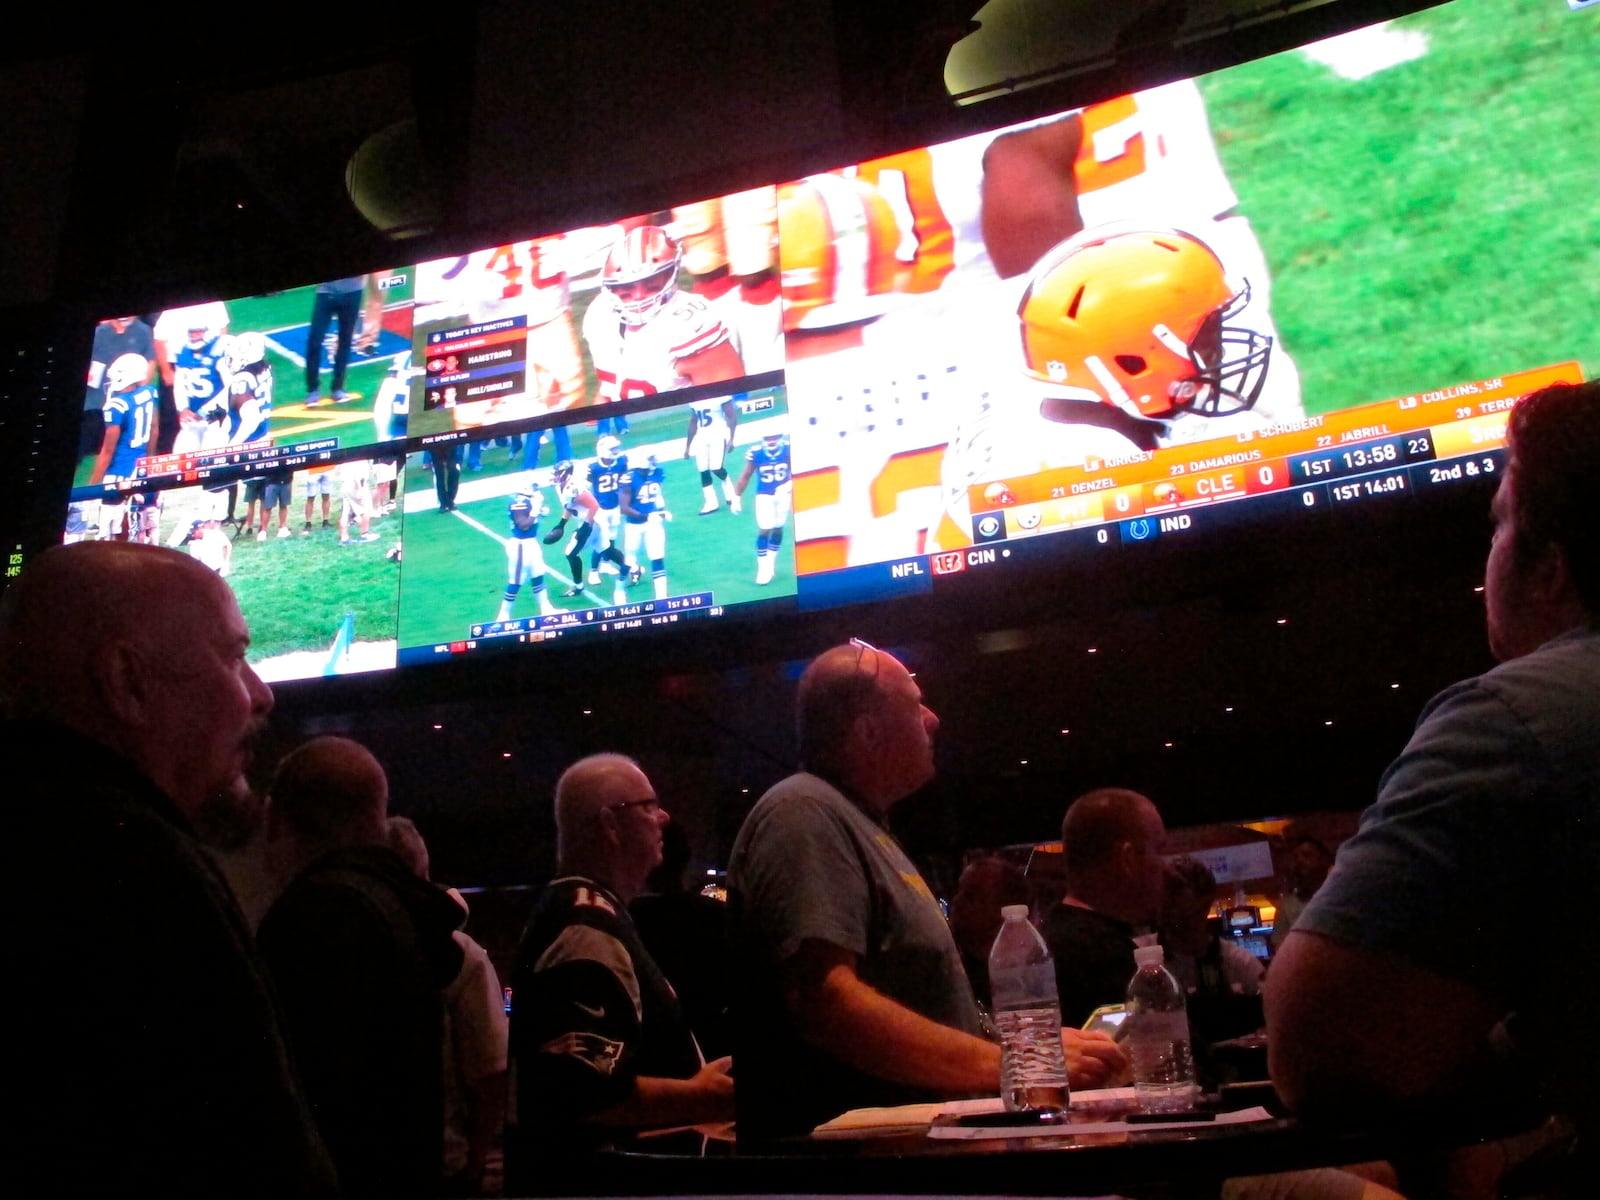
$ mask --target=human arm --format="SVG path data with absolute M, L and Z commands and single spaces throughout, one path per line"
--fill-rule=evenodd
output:
M 996 1044 L 923 1017 L 877 991 L 857 976 L 855 955 L 826 941 L 807 940 L 783 966 L 784 995 L 789 1014 L 803 1038 L 860 1071 L 898 1083 L 952 1093 L 994 1091 L 999 1080 L 1000 1050 Z M 1071 1085 L 1075 1087 L 1098 1087 L 1126 1062 L 1122 1051 L 1107 1035 L 1063 1029 L 1063 1043 Z
M 857 957 L 848 950 L 822 940 L 808 938 L 781 967 L 784 1002 L 801 1038 L 862 1072 L 894 1082 L 954 1093 L 991 1091 L 997 1085 L 1000 1059 L 998 1046 L 979 1037 L 948 1027 L 914 1012 L 865 983 L 857 974 Z
M 747 460 L 734 486 L 734 492 L 736 496 L 742 496 L 754 472 L 754 462 Z
M 383 299 L 379 281 L 388 276 L 388 270 L 369 273 L 363 279 L 364 303 L 363 320 L 360 334 L 355 340 L 356 349 L 364 352 L 370 349 L 377 343 L 382 327 Z
M 692 454 L 692 447 L 699 425 L 699 413 L 692 405 L 688 418 L 688 426 L 683 451 L 683 458 L 689 458 Z
M 738 423 L 738 407 L 731 397 L 723 401 L 721 408 L 726 427 L 725 445 L 730 448 L 733 444 L 735 431 Z
M 92 468 L 89 483 L 97 484 L 102 483 L 121 437 L 121 425 L 108 421 L 105 428 L 101 445 Z
M 689 1079 L 643 1076 L 634 1078 L 631 1093 L 622 1100 L 590 1117 L 593 1124 L 615 1127 L 651 1127 L 706 1124 L 734 1120 L 734 1081 L 731 1073 L 733 1061 L 731 1057 L 723 1057 L 705 1064 Z
M 737 378 L 745 374 L 743 363 L 731 340 L 725 338 L 704 349 L 676 360 L 678 372 L 694 384 L 705 384 Z
M 1007 278 L 1027 272 L 1049 248 L 1082 229 L 1074 168 L 1083 137 L 1081 116 L 1074 114 L 1056 121 L 996 137 L 984 154 L 981 190 L 981 230 L 985 245 L 1000 277 Z
M 1490 997 L 1474 986 L 1442 975 L 1392 954 L 1323 935 L 1296 930 L 1290 933 L 1263 982 L 1270 1073 L 1275 1086 L 1290 1109 L 1304 1115 L 1334 1117 L 1446 1095 L 1458 1085 L 1470 1087 L 1489 1061 L 1489 1033 L 1503 1014 Z

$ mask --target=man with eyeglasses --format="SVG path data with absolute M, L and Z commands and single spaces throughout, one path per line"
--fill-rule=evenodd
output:
M 939 724 L 911 673 L 894 657 L 858 640 L 823 653 L 799 680 L 797 725 L 803 770 L 771 788 L 747 817 L 734 845 L 729 872 L 735 947 L 735 1042 L 741 1073 L 738 1132 L 741 1146 L 808 1132 L 818 1123 L 852 1108 L 910 1103 L 968 1094 L 997 1094 L 1000 1048 L 980 1035 L 979 1010 L 952 937 L 932 892 L 885 824 L 890 809 L 934 778 L 933 736 Z M 1073 1086 L 1097 1086 L 1123 1064 L 1123 1054 L 1109 1038 L 1070 1031 L 1064 1037 Z
M 511 1049 L 516 1083 L 517 1128 L 508 1138 L 508 1195 L 560 1187 L 559 1173 L 580 1167 L 584 1156 L 625 1134 L 648 1128 L 713 1124 L 732 1120 L 734 1088 L 729 1057 L 705 1063 L 672 988 L 640 940 L 626 909 L 662 856 L 662 831 L 671 819 L 636 762 L 619 754 L 598 754 L 579 761 L 565 771 L 556 785 L 557 875 L 541 894 L 522 937 L 512 981 Z

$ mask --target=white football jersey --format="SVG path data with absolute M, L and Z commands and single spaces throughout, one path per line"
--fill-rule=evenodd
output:
M 623 322 L 618 304 L 602 289 L 584 315 L 582 334 L 590 349 L 602 397 L 608 400 L 627 400 L 680 388 L 692 382 L 678 371 L 680 361 L 729 340 L 729 330 L 699 297 L 679 291 L 642 326 L 630 327 Z

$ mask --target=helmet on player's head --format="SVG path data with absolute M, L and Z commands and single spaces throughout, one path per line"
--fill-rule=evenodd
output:
M 660 227 L 647 225 L 628 230 L 613 246 L 604 265 L 602 284 L 617 302 L 625 323 L 631 326 L 642 325 L 666 304 L 675 291 L 681 252 L 679 244 Z
M 571 478 L 574 468 L 573 462 L 567 458 L 554 463 L 553 476 L 555 482 L 558 486 L 565 485 Z
M 232 336 L 228 341 L 224 361 L 227 370 L 234 373 L 245 371 L 262 362 L 266 356 L 266 342 L 261 332 L 247 331 Z
M 109 364 L 106 375 L 108 389 L 114 394 L 145 383 L 149 376 L 149 362 L 145 357 L 137 353 L 129 352 L 119 356 Z
M 596 441 L 596 454 L 602 464 L 609 465 L 617 460 L 622 455 L 622 445 L 619 439 L 611 435 L 603 435 Z
M 186 338 L 188 346 L 193 349 L 200 349 L 204 347 L 216 336 L 216 331 L 208 324 L 203 322 L 198 324 L 191 324 L 186 331 Z
M 1253 408 L 1263 385 L 1273 339 L 1227 322 L 1249 303 L 1249 284 L 1231 287 L 1219 257 L 1200 238 L 1175 230 L 1102 227 L 1083 231 L 1054 248 L 1037 264 L 1019 307 L 1025 372 L 1037 379 L 1093 392 L 1131 415 L 1155 418 L 1183 415 L 1225 416 Z
M 770 432 L 762 435 L 762 441 L 763 445 L 768 452 L 776 452 L 780 447 L 784 436 L 780 433 L 774 433 Z

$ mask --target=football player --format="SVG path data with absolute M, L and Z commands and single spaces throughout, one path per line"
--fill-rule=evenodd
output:
M 647 455 L 642 464 L 635 463 L 621 480 L 618 504 L 624 518 L 624 556 L 628 566 L 628 586 L 642 579 L 641 553 L 648 558 L 655 597 L 663 600 L 668 594 L 665 560 L 665 523 L 673 519 L 666 507 L 664 491 L 664 469 L 653 455 Z
M 507 581 L 497 621 L 511 621 L 513 605 L 524 581 L 529 583 L 541 616 L 553 614 L 556 610 L 546 590 L 544 558 L 540 547 L 539 523 L 546 510 L 544 499 L 537 488 L 530 483 L 527 487 L 513 495 L 508 505 L 510 529 L 505 545 L 507 564 Z
M 596 442 L 596 460 L 590 464 L 587 473 L 588 490 L 597 504 L 591 541 L 589 584 L 594 587 L 600 583 L 601 561 L 605 560 L 607 572 L 617 576 L 613 591 L 613 603 L 625 604 L 627 565 L 620 543 L 621 525 L 620 493 L 622 481 L 629 469 L 628 457 L 623 453 L 620 440 L 611 435 L 602 435 Z
M 736 493 L 741 495 L 754 477 L 757 487 L 754 509 L 758 532 L 756 547 L 757 563 L 756 584 L 770 584 L 775 578 L 777 559 L 792 506 L 792 480 L 789 439 L 781 433 L 769 432 L 762 435 L 761 443 L 746 450 L 744 467 L 735 486 Z
M 375 441 L 382 442 L 406 437 L 410 404 L 410 384 L 413 379 L 426 374 L 425 369 L 414 367 L 412 353 L 408 350 L 395 355 L 384 379 L 381 383 L 373 405 L 373 417 L 375 429 Z
M 574 463 L 565 459 L 556 463 L 553 469 L 553 480 L 561 513 L 556 523 L 542 539 L 543 544 L 552 545 L 566 536 L 568 521 L 577 520 L 577 527 L 567 539 L 561 552 L 567 561 L 572 585 L 562 593 L 564 598 L 580 596 L 584 590 L 584 573 L 581 554 L 595 531 L 595 518 L 599 507 L 594 497 L 576 477 Z M 613 546 L 608 552 L 614 556 L 613 563 L 620 568 L 624 564 L 620 555 Z
M 684 458 L 693 457 L 699 470 L 704 501 L 698 515 L 708 515 L 721 507 L 712 478 L 720 480 L 723 493 L 732 512 L 740 512 L 740 500 L 734 491 L 725 466 L 727 454 L 732 445 L 738 418 L 737 406 L 731 397 L 700 400 L 692 403 L 684 449 Z
M 660 226 L 644 225 L 626 231 L 609 252 L 602 273 L 602 288 L 584 315 L 582 327 L 599 382 L 599 399 L 605 402 L 629 400 L 694 384 L 703 384 L 738 378 L 746 370 L 727 328 L 701 299 L 676 287 L 682 250 Z
M 227 435 L 224 422 L 229 409 L 225 362 L 227 347 L 225 323 L 219 327 L 209 305 L 164 313 L 157 323 L 157 341 L 171 354 L 170 371 L 178 422 L 173 448 L 174 453 L 195 453 L 226 445 Z M 184 326 L 175 352 L 171 341 L 162 341 L 162 330 L 172 331 L 176 325 Z
M 155 387 L 149 383 L 150 364 L 141 354 L 127 353 L 117 357 L 106 370 L 107 393 L 103 409 L 105 432 L 89 478 L 91 484 L 110 483 L 133 477 L 139 461 L 149 453 L 157 437 L 159 421 L 159 400 Z M 131 535 L 133 531 L 125 528 L 127 504 L 119 501 L 101 504 L 100 516 L 102 537 Z
M 1162 446 L 1236 431 L 1240 421 L 1261 422 L 1254 412 L 1273 353 L 1272 340 L 1237 319 L 1252 300 L 1248 281 L 1230 279 L 1216 253 L 1202 239 L 1182 231 L 1111 224 L 1083 230 L 1045 254 L 1030 276 L 1018 309 L 1024 375 L 1035 383 L 967 404 L 944 456 L 942 471 L 946 516 L 933 540 L 940 549 L 970 544 L 968 489 L 975 484 L 1024 476 L 1046 469 L 1153 450 Z
M 227 339 L 222 365 L 227 382 L 228 406 L 224 419 L 226 423 L 226 445 L 239 445 L 268 437 L 272 408 L 273 379 L 271 366 L 266 357 L 265 338 L 258 332 L 246 331 Z

